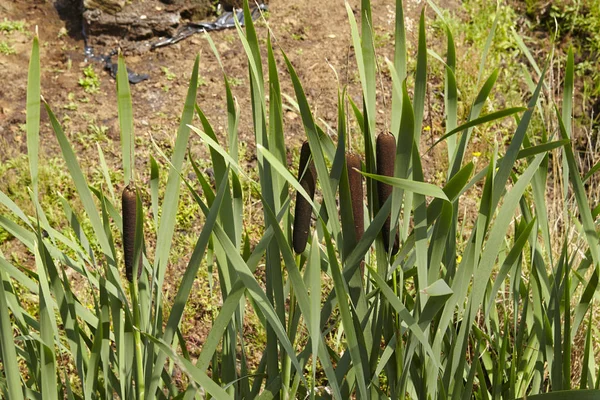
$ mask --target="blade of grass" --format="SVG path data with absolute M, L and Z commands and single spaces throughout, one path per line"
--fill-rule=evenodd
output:
M 27 147 L 32 189 L 35 197 L 38 198 L 38 168 L 39 136 L 41 101 L 40 84 L 41 79 L 40 74 L 40 66 L 39 41 L 36 28 L 36 33 L 33 39 L 31 55 L 29 65 L 27 85 L 26 116 Z
M 130 182 L 134 180 L 134 172 L 135 162 L 134 151 L 135 147 L 132 103 L 131 98 L 128 75 L 123 56 L 119 51 L 116 84 L 117 82 L 117 99 L 121 141 L 122 157 L 125 181 L 125 186 L 129 185 Z
M 190 133 L 188 125 L 192 123 L 198 83 L 199 56 L 196 56 L 184 107 L 182 113 L 176 139 L 167 181 L 158 231 L 152 281 L 156 280 L 156 300 L 155 304 L 157 320 L 155 322 L 155 331 L 163 330 L 158 325 L 158 317 L 162 312 L 162 289 L 174 232 L 179 201 L 180 178 L 179 176 L 185 155 Z M 158 382 L 153 381 L 148 388 L 151 389 L 146 393 L 155 393 Z
M 2 358 L 4 375 L 6 379 L 7 394 L 9 399 L 23 399 L 23 393 L 21 387 L 21 380 L 16 351 L 16 346 L 14 340 L 13 330 L 9 315 L 9 310 L 4 287 L 8 279 L 4 271 L 0 268 L 0 347 Z
M 425 196 L 429 196 L 448 201 L 448 198 L 442 189 L 436 186 L 423 182 L 386 176 L 357 171 L 363 175 L 373 179 L 407 191 Z

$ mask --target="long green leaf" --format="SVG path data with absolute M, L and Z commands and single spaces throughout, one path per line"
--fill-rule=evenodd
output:
M 13 328 L 10 320 L 7 299 L 4 287 L 8 279 L 4 271 L 0 268 L 0 353 L 2 357 L 3 367 L 3 371 L 6 381 L 8 392 L 8 399 L 15 400 L 23 399 L 23 392 L 21 388 L 21 381 L 16 352 L 16 345 L 14 341 Z
M 28 73 L 27 90 L 26 118 L 27 146 L 31 180 L 34 196 L 38 198 L 38 164 L 39 142 L 40 112 L 41 107 L 40 80 L 40 68 L 39 39 L 36 31 L 33 41 Z
M 134 151 L 135 146 L 132 104 L 127 70 L 124 61 L 123 55 L 119 54 L 118 60 L 117 79 L 117 97 L 120 131 L 122 155 L 125 183 L 126 187 L 134 178 L 134 169 L 135 164 Z

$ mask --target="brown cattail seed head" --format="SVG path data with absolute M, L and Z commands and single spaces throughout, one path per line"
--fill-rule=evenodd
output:
M 300 193 L 296 193 L 296 198 L 295 213 L 293 231 L 293 239 L 292 237 L 294 251 L 299 254 L 305 250 L 309 234 L 311 222 L 312 208 L 309 202 Z M 317 177 L 315 166 L 313 161 L 309 161 L 311 155 L 309 143 L 305 141 L 302 146 L 300 154 L 300 159 L 298 177 L 300 184 L 312 199 L 314 199 Z
M 129 282 L 133 282 L 133 276 L 135 252 L 136 211 L 136 205 L 137 201 L 136 196 L 136 190 L 130 185 L 123 190 L 122 197 L 122 208 L 123 230 L 123 244 L 124 256 L 126 275 Z M 141 256 L 138 268 L 138 279 L 141 275 L 142 267 L 142 259 Z
M 396 149 L 396 142 L 394 136 L 389 133 L 382 133 L 377 136 L 376 145 L 377 169 L 378 175 L 393 177 L 394 173 L 394 169 Z M 378 181 L 377 186 L 379 201 L 380 205 L 384 204 L 392 192 L 392 186 Z M 389 236 L 390 230 L 390 216 L 388 216 L 382 228 L 383 238 L 385 250 L 389 252 L 389 244 L 390 240 Z M 395 237 L 392 251 L 394 255 L 398 251 L 399 243 L 398 236 Z
M 357 154 L 351 153 L 346 154 L 346 160 L 348 173 L 349 185 L 352 203 L 353 216 L 356 240 L 358 242 L 362 237 L 364 233 L 364 208 L 363 187 L 362 176 L 359 172 L 361 169 L 361 159 Z
M 364 210 L 363 206 L 364 200 L 362 176 L 359 172 L 361 169 L 361 160 L 359 155 L 352 153 L 346 153 L 346 164 L 348 173 L 348 177 L 352 206 L 356 242 L 360 241 L 364 233 Z M 364 276 L 364 259 L 360 264 L 360 269 L 361 277 Z

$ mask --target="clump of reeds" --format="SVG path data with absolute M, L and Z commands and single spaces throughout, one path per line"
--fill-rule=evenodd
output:
M 305 250 L 310 230 L 312 210 L 311 203 L 299 193 L 297 192 L 294 218 L 293 233 L 293 246 L 295 253 L 300 254 Z M 306 191 L 309 195 L 311 199 L 314 199 L 317 177 L 317 175 L 314 163 L 311 159 L 311 153 L 309 144 L 306 140 L 302 145 L 300 155 L 300 160 L 298 174 L 299 183 Z

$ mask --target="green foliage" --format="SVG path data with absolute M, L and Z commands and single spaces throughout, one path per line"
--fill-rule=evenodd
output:
M 339 88 L 337 142 L 315 119 L 300 79 L 289 59 L 283 55 L 295 95 L 294 105 L 301 118 L 318 178 L 319 201 L 313 201 L 295 176 L 296 166 L 288 166 L 278 56 L 267 36 L 265 54 L 245 1 L 245 28 L 236 27 L 248 62 L 253 140 L 252 147 L 238 142 L 239 109 L 230 89 L 234 82 L 224 73 L 227 114 L 226 138 L 220 138 L 197 102 L 199 60 L 197 56 L 170 158 L 157 147 L 148 182 L 140 180 L 130 92 L 124 61 L 120 56 L 117 83 L 123 175 L 108 171 L 101 145 L 105 129 L 92 125 L 87 133 L 97 139 L 101 176 L 91 185 L 62 127 L 48 104 L 44 104 L 75 191 L 73 198 L 60 197 L 68 235 L 57 229 L 36 187 L 47 179 L 38 169 L 40 64 L 36 37 L 33 45 L 27 99 L 28 162 L 33 189 L 27 213 L 2 192 L 0 202 L 10 217 L 0 216 L 0 226 L 28 250 L 29 263 L 20 265 L 0 253 L 0 342 L 3 365 L 0 388 L 6 398 L 220 398 L 318 398 L 326 391 L 331 398 L 538 398 L 598 397 L 592 310 L 600 268 L 597 209 L 590 205 L 570 139 L 574 64 L 568 57 L 562 111 L 539 114 L 555 121 L 560 135 L 535 137 L 531 123 L 542 99 L 547 68 L 542 68 L 524 107 L 509 107 L 488 111 L 484 106 L 494 91 L 499 71 L 483 74 L 494 31 L 486 43 L 473 96 L 459 100 L 453 37 L 449 28 L 444 76 L 447 160 L 441 187 L 427 182 L 420 147 L 427 87 L 430 76 L 424 12 L 419 23 L 416 72 L 408 87 L 402 1 L 396 1 L 395 61 L 388 63 L 394 93 L 393 112 L 386 117 L 396 141 L 393 177 L 379 175 L 374 144 L 381 115 L 376 112 L 377 88 L 375 44 L 369 0 L 362 0 L 359 24 L 350 5 L 347 9 L 363 98 L 360 108 Z M 485 165 L 476 167 L 466 154 L 474 130 L 509 117 L 518 120 L 506 148 L 495 148 Z M 353 220 L 346 142 L 364 144 L 360 174 L 365 178 L 364 220 Z M 557 248 L 553 246 L 554 226 L 548 218 L 547 188 L 573 192 L 574 203 L 564 203 L 564 225 L 572 226 L 579 238 L 575 243 L 566 234 Z M 291 240 L 294 196 L 303 196 L 309 203 L 314 221 L 306 251 L 294 255 Z M 221 300 L 203 317 L 210 326 L 198 354 L 189 354 L 185 318 L 211 297 Z M 136 193 L 134 236 L 123 237 L 123 219 L 115 189 L 126 185 Z M 204 222 L 188 252 L 181 252 L 177 241 L 190 235 L 192 215 L 201 212 Z M 142 274 L 126 281 L 121 246 L 127 240 L 134 267 L 141 258 Z M 212 177 L 188 148 L 191 137 L 208 147 Z M 167 286 L 172 256 L 188 261 L 175 287 Z M 553 181 L 549 171 L 549 157 L 564 157 L 564 180 Z M 250 242 L 248 212 L 263 214 L 260 236 Z M 382 227 L 400 242 L 397 254 L 385 252 Z M 459 221 L 459 213 L 474 203 L 469 190 L 481 191 L 468 221 Z M 195 279 L 200 273 L 209 276 L 209 292 L 198 295 Z M 259 173 L 246 171 L 242 161 L 253 148 Z M 385 202 L 378 199 L 377 181 L 391 185 L 391 194 Z M 359 138 L 354 137 L 346 123 L 349 112 L 357 122 Z M 573 352 L 572 343 L 583 332 L 585 352 Z M 582 377 L 570 376 L 574 362 L 582 363 Z M 35 318 L 30 314 L 31 297 L 36 300 Z M 358 224 L 364 224 L 364 235 L 356 237 Z M 458 116 L 459 105 L 467 110 Z
M 91 64 L 86 67 L 82 70 L 83 77 L 79 79 L 78 83 L 84 90 L 87 93 L 93 94 L 98 92 L 100 88 L 100 80 L 93 67 Z
M 0 41 L 0 54 L 7 55 L 11 55 L 16 54 L 16 51 L 13 46 L 9 45 L 6 41 Z
M 4 18 L 3 21 L 0 21 L 0 32 L 3 33 L 10 33 L 15 31 L 20 32 L 24 32 L 25 30 L 25 22 L 23 21 L 13 21 L 9 20 L 6 18 Z
M 551 37 L 556 36 L 557 41 L 565 51 L 562 56 L 566 56 L 566 47 L 573 46 L 576 56 L 575 71 L 579 80 L 583 81 L 585 89 L 584 97 L 591 97 L 594 102 L 600 97 L 600 77 L 595 56 L 600 53 L 600 0 L 562 0 L 547 2 L 536 0 L 527 0 L 527 14 L 535 24 L 537 28 L 544 30 Z

